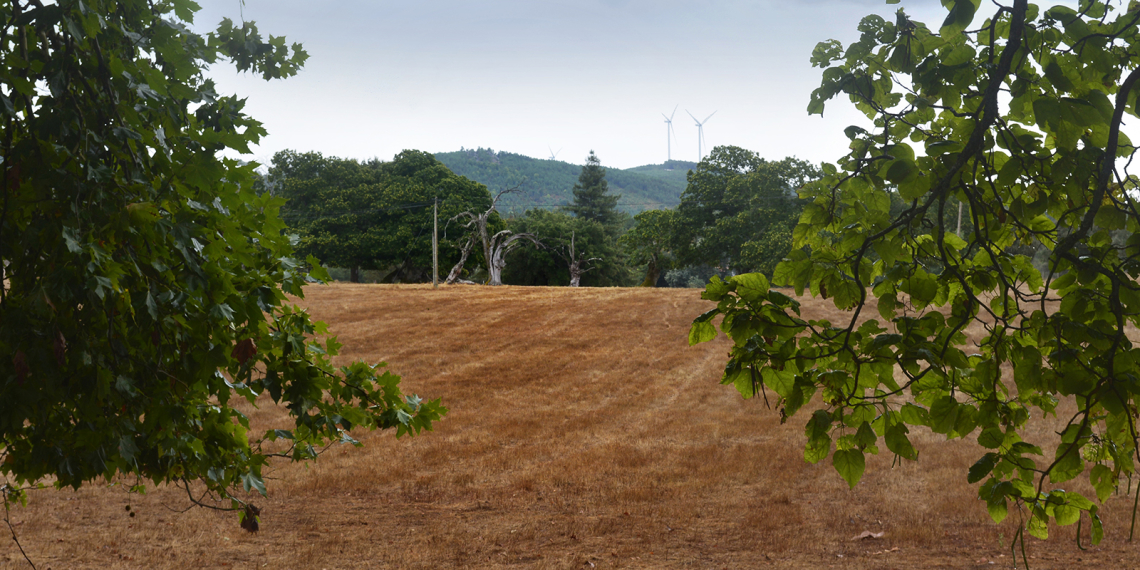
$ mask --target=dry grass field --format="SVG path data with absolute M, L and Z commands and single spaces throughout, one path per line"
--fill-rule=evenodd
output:
M 696 290 L 393 286 L 341 285 L 309 288 L 304 305 L 345 343 L 344 358 L 387 361 L 404 379 L 405 391 L 442 398 L 451 411 L 433 433 L 397 440 L 391 432 L 362 435 L 365 448 L 333 447 L 313 466 L 278 464 L 270 474 L 268 499 L 254 498 L 263 509 L 261 532 L 250 535 L 239 528 L 235 514 L 188 507 L 186 495 L 164 487 L 136 496 L 118 486 L 32 492 L 30 505 L 11 512 L 13 527 L 37 568 L 586 568 L 1009 568 L 1016 513 L 1001 525 L 992 524 L 964 476 L 980 452 L 973 442 L 945 442 L 928 434 L 916 434 L 921 460 L 892 467 L 890 456 L 871 457 L 862 484 L 850 491 L 827 461 L 812 466 L 802 460 L 804 414 L 781 426 L 778 414 L 718 383 L 728 345 L 726 339 L 690 348 L 686 341 L 689 322 L 709 307 Z M 1026 540 L 1033 568 L 1140 568 L 1140 545 L 1127 543 L 1131 500 L 1118 495 L 1105 506 L 1107 533 L 1102 545 L 1081 552 L 1074 542 L 1076 526 L 1052 530 L 1053 541 Z M 0 539 L 0 568 L 28 567 L 7 532 Z M 828 303 L 805 298 L 805 311 L 816 318 L 833 311 Z M 281 411 L 266 406 L 250 411 L 255 422 L 280 417 Z M 884 534 L 879 538 L 852 540 L 865 531 Z M 1038 420 L 1036 431 L 1049 433 L 1050 420 Z

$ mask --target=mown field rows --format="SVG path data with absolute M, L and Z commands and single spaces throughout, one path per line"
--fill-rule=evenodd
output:
M 717 385 L 728 344 L 723 340 L 688 348 L 688 323 L 710 306 L 695 290 L 444 287 L 341 284 L 310 288 L 303 304 L 341 338 L 344 359 L 385 360 L 403 379 L 404 390 L 443 400 L 452 411 L 431 434 L 398 440 L 390 433 L 361 434 L 365 448 L 333 447 L 314 466 L 278 465 L 269 473 L 269 499 L 252 499 L 263 507 L 261 532 L 251 535 L 239 529 L 235 515 L 189 506 L 185 491 L 156 488 L 144 496 L 128 494 L 122 486 L 33 492 L 30 505 L 11 511 L 12 527 L 38 568 L 427 568 L 450 567 L 589 568 L 1008 568 L 1017 515 L 995 526 L 964 477 L 980 453 L 976 444 L 917 434 L 920 461 L 893 465 L 891 456 L 872 457 L 862 484 L 850 491 L 827 461 L 813 466 L 802 461 L 804 416 L 781 425 L 779 413 L 760 400 L 742 401 L 733 388 Z M 1108 534 L 1102 545 L 1083 552 L 1074 543 L 1075 527 L 1052 529 L 1054 540 L 1027 542 L 1033 568 L 1140 567 L 1136 546 L 1126 542 L 1131 502 L 1121 495 L 1109 500 L 1104 512 Z M 0 541 L 0 567 L 27 567 L 11 538 Z M 257 425 L 266 426 L 283 414 L 265 405 L 248 411 Z M 836 318 L 826 302 L 804 299 L 806 314 Z M 1048 434 L 1051 420 L 1040 420 L 1034 429 Z M 852 540 L 866 530 L 882 537 Z

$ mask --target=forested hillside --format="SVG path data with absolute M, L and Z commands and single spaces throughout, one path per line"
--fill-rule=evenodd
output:
M 480 148 L 446 153 L 435 153 L 435 157 L 453 172 L 486 185 L 493 195 L 502 189 L 521 184 L 524 191 L 504 197 L 499 208 L 504 214 L 519 213 L 534 207 L 548 208 L 569 203 L 572 199 L 571 190 L 581 172 L 582 164 L 546 159 L 538 159 L 512 153 Z M 685 173 L 696 163 L 672 161 L 665 165 L 644 166 L 626 170 L 606 167 L 606 178 L 611 193 L 622 195 L 617 209 L 631 213 L 636 213 L 647 209 L 670 208 L 676 205 L 686 185 Z M 672 172 L 665 169 L 669 166 L 675 167 Z
M 655 178 L 679 185 L 683 188 L 687 185 L 687 174 L 689 170 L 696 169 L 698 163 L 694 162 L 674 160 L 669 160 L 662 164 L 657 164 L 640 166 L 628 169 L 625 172 L 635 173 Z

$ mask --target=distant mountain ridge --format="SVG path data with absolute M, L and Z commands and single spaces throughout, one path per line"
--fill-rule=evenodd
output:
M 520 185 L 523 191 L 503 197 L 499 210 L 505 214 L 522 214 L 526 209 L 539 208 L 550 209 L 570 203 L 573 198 L 572 188 L 577 181 L 582 165 L 555 160 L 534 158 L 518 154 L 486 148 L 480 148 L 433 154 L 434 156 L 455 173 L 483 184 L 494 194 L 503 189 Z M 696 162 L 668 161 L 660 165 L 646 165 L 624 170 L 606 166 L 606 178 L 611 193 L 622 195 L 617 206 L 620 210 L 633 214 L 644 210 L 676 207 L 687 183 L 686 178 L 687 171 L 696 167 Z

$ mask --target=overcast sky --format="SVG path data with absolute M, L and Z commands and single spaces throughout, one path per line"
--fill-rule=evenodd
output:
M 389 159 L 403 149 L 444 152 L 480 146 L 542 158 L 556 151 L 559 159 L 580 164 L 592 148 L 606 166 L 623 168 L 664 162 L 667 155 L 665 115 L 676 107 L 671 158 L 694 161 L 698 158 L 697 129 L 686 110 L 701 119 L 715 112 L 705 127 L 704 152 L 716 145 L 738 145 L 773 160 L 792 155 L 815 162 L 836 160 L 846 152 L 845 126 L 863 122 L 846 100 L 832 101 L 822 118 L 805 113 L 810 93 L 819 84 L 820 71 L 808 62 L 815 43 L 833 38 L 848 43 L 858 38 L 857 23 L 866 14 L 877 13 L 892 19 L 899 6 L 880 0 L 598 0 L 558 1 L 530 0 L 245 0 L 199 0 L 203 7 L 194 24 L 202 32 L 223 19 L 255 21 L 262 32 L 302 43 L 311 56 L 298 77 L 270 82 L 237 73 L 229 65 L 216 65 L 209 71 L 223 93 L 249 97 L 246 110 L 270 131 L 251 157 L 265 164 L 279 150 L 315 151 L 340 157 Z M 945 15 L 938 0 L 902 0 L 910 16 L 936 29 Z

